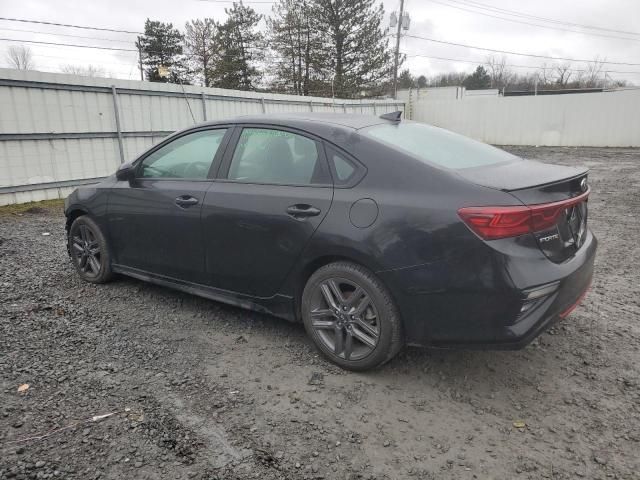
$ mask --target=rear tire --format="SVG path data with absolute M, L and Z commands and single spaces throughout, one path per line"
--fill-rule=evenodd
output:
M 344 369 L 362 371 L 378 367 L 393 358 L 404 345 L 401 319 L 397 308 L 388 290 L 376 276 L 366 268 L 351 262 L 335 262 L 320 268 L 310 277 L 303 292 L 301 306 L 302 316 L 306 331 L 322 354 L 331 361 Z
M 86 215 L 82 215 L 74 220 L 69 230 L 68 239 L 68 247 L 72 261 L 77 272 L 84 281 L 98 284 L 108 282 L 113 276 L 111 268 L 111 260 L 106 239 L 95 221 Z

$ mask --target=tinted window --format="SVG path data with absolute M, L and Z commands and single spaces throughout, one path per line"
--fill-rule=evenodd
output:
M 331 153 L 331 160 L 335 169 L 337 179 L 336 183 L 346 183 L 351 177 L 355 171 L 355 167 L 347 160 L 341 155 L 336 153 Z
M 228 178 L 241 181 L 260 183 L 271 183 L 300 185 L 316 183 L 321 183 L 322 172 L 316 142 L 306 137 L 285 131 L 271 129 L 253 128 L 244 128 L 241 134 L 231 162 Z
M 361 130 L 368 136 L 394 147 L 405 151 L 417 158 L 428 163 L 432 163 L 453 169 L 458 169 L 481 166 L 510 161 L 519 160 L 516 156 L 494 147 L 458 134 L 439 128 L 423 124 L 410 122 L 403 122 L 396 124 L 378 125 Z
M 224 128 L 197 132 L 180 137 L 154 152 L 143 160 L 141 170 L 141 177 L 160 178 L 206 179 L 214 157 L 226 132 Z

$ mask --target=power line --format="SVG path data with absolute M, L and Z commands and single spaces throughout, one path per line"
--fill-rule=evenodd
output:
M 475 65 L 485 65 L 487 61 L 477 61 L 444 57 L 433 56 L 420 54 L 415 54 L 408 52 L 403 52 L 403 54 L 410 58 L 414 58 L 415 57 L 457 62 L 474 64 Z M 504 64 L 508 67 L 519 68 L 535 69 L 537 70 L 552 69 L 552 67 L 546 66 L 531 66 L 512 64 Z M 624 71 L 602 70 L 608 73 L 625 74 L 640 74 L 640 71 Z M 567 69 L 568 71 L 575 72 L 582 72 L 589 71 L 586 69 Z
M 487 10 L 510 15 L 518 17 L 544 21 L 546 22 L 576 27 L 610 32 L 614 33 L 634 35 L 640 35 L 640 32 L 627 31 L 623 30 L 606 28 L 601 26 L 589 25 L 554 19 L 525 13 L 493 6 L 488 4 L 472 0 L 449 0 L 449 1 L 478 8 L 483 8 Z
M 590 63 L 594 60 L 577 59 L 562 57 L 555 57 L 536 54 L 532 54 L 494 49 L 458 43 L 439 40 L 415 35 L 405 34 L 406 37 L 442 44 L 450 45 L 468 48 L 496 53 L 500 53 L 512 55 L 523 56 L 535 58 L 541 58 L 555 60 Z M 603 60 L 598 62 L 608 64 L 615 65 L 636 66 L 640 66 L 640 63 L 616 62 Z
M 6 41 L 27 43 L 36 44 L 71 47 L 83 48 L 118 51 L 137 52 L 139 51 L 136 49 L 129 49 L 114 47 L 95 46 L 75 44 L 60 43 L 54 42 L 49 42 L 30 40 L 25 40 L 5 38 L 0 38 L 0 41 Z
M 461 6 L 449 4 L 439 0 L 428 0 L 428 1 L 448 7 L 453 8 L 467 12 L 485 16 L 506 21 L 522 24 L 543 28 L 574 33 L 608 38 L 619 39 L 629 41 L 640 42 L 640 38 L 633 38 L 610 35 L 599 33 L 587 32 L 552 26 L 528 22 L 527 21 L 504 17 L 466 8 Z M 472 7 L 476 9 L 480 7 Z
M 97 40 L 107 41 L 111 42 L 124 43 L 130 44 L 132 40 L 125 40 L 111 39 L 103 37 L 83 36 L 81 35 L 65 34 L 54 32 L 47 32 L 34 30 L 18 29 L 8 28 L 4 27 L 0 27 L 0 30 L 16 32 L 21 32 L 48 35 L 68 37 L 77 38 Z
M 60 23 L 51 22 L 25 19 L 9 18 L 5 17 L 0 17 L 0 20 L 18 22 L 39 24 L 56 26 L 73 28 L 93 30 L 105 31 L 121 33 L 136 34 L 141 34 L 144 32 L 116 29 L 101 27 L 94 27 L 83 25 L 64 24 Z
M 20 43 L 28 43 L 41 45 L 45 47 L 71 47 L 78 48 L 95 49 L 112 51 L 138 53 L 138 49 L 132 49 L 113 47 L 100 46 L 76 44 L 28 40 L 4 38 L 0 38 L 0 41 L 4 41 Z M 247 50 L 252 50 L 257 52 L 264 51 L 269 51 L 271 50 L 267 47 L 246 46 Z M 193 57 L 198 55 L 186 53 L 182 53 L 181 55 L 188 57 Z M 145 50 L 144 53 L 162 53 L 160 52 Z M 286 57 L 278 57 L 274 56 L 271 58 L 279 58 L 287 60 L 289 59 Z

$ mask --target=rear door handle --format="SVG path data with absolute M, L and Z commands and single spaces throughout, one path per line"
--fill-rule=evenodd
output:
M 300 219 L 308 217 L 317 216 L 321 213 L 321 210 L 310 205 L 306 204 L 298 204 L 290 206 L 286 209 L 287 214 L 293 217 L 293 218 Z
M 199 203 L 198 199 L 192 196 L 188 195 L 181 195 L 175 199 L 175 204 L 180 207 L 183 208 L 187 208 L 191 206 L 195 205 Z

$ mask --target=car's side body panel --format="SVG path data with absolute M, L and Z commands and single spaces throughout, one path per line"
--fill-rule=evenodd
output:
M 256 297 L 251 295 L 245 295 L 237 292 L 219 289 L 207 285 L 167 276 L 143 270 L 117 264 L 112 267 L 114 272 L 159 285 L 235 306 L 252 310 L 276 316 L 291 321 L 297 321 L 293 307 L 293 299 L 284 295 L 277 294 L 267 298 Z

